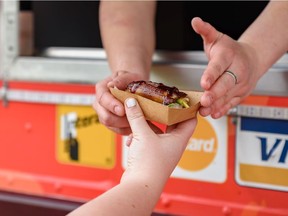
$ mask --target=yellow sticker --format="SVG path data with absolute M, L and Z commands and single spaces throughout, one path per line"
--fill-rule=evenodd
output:
M 214 160 L 218 150 L 218 142 L 217 135 L 212 125 L 204 118 L 198 118 L 198 124 L 193 135 L 189 140 L 187 147 L 178 165 L 182 168 L 186 170 L 193 171 L 197 171 L 202 170 L 209 166 Z
M 115 164 L 116 145 L 115 140 L 115 134 L 103 125 L 99 123 L 98 116 L 91 106 L 80 106 L 58 105 L 56 108 L 56 127 L 57 133 L 56 152 L 58 161 L 60 162 L 78 165 L 82 165 L 108 169 L 113 168 Z
M 198 123 L 196 128 L 192 136 L 189 140 L 186 148 L 177 166 L 172 174 L 172 177 L 179 178 L 187 179 L 204 181 L 216 183 L 222 183 L 226 181 L 227 177 L 227 153 L 228 139 L 227 141 L 228 133 L 227 127 L 228 125 L 228 120 L 227 115 L 221 118 L 216 120 L 209 117 L 201 117 L 198 113 Z

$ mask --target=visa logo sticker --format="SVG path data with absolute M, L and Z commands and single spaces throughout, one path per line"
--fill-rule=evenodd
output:
M 277 190 L 288 191 L 288 120 L 263 119 L 243 117 L 239 117 L 236 136 L 236 180 L 241 185 Z

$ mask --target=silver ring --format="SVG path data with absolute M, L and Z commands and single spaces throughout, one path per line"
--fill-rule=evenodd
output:
M 227 70 L 223 73 L 226 73 L 233 77 L 235 84 L 236 85 L 238 81 L 237 76 L 231 71 Z

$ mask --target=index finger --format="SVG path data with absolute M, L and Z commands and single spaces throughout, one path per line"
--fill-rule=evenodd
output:
M 123 71 L 119 71 L 114 74 L 110 82 L 107 83 L 107 86 L 110 87 L 117 87 L 118 89 L 122 89 L 122 90 L 126 88 L 129 83 L 133 81 L 139 80 L 139 75 L 137 74 L 121 70 Z
M 210 60 L 208 63 L 207 67 L 203 73 L 202 77 L 201 78 L 200 84 L 203 89 L 206 90 L 210 89 L 218 79 L 229 66 L 230 66 L 231 62 L 231 55 L 223 50 L 219 50 L 217 53 L 217 54 L 212 55 Z
M 96 94 L 96 99 L 101 106 L 108 110 L 116 115 L 120 116 L 124 116 L 125 114 L 124 107 L 122 103 L 118 100 L 111 94 L 109 88 L 108 89 L 107 84 L 110 80 L 110 79 L 106 79 L 106 80 L 96 84 L 95 88 Z

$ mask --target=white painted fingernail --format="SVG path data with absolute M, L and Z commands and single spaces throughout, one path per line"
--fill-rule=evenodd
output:
M 126 100 L 126 105 L 128 108 L 133 107 L 136 105 L 136 100 L 134 98 L 130 98 Z

